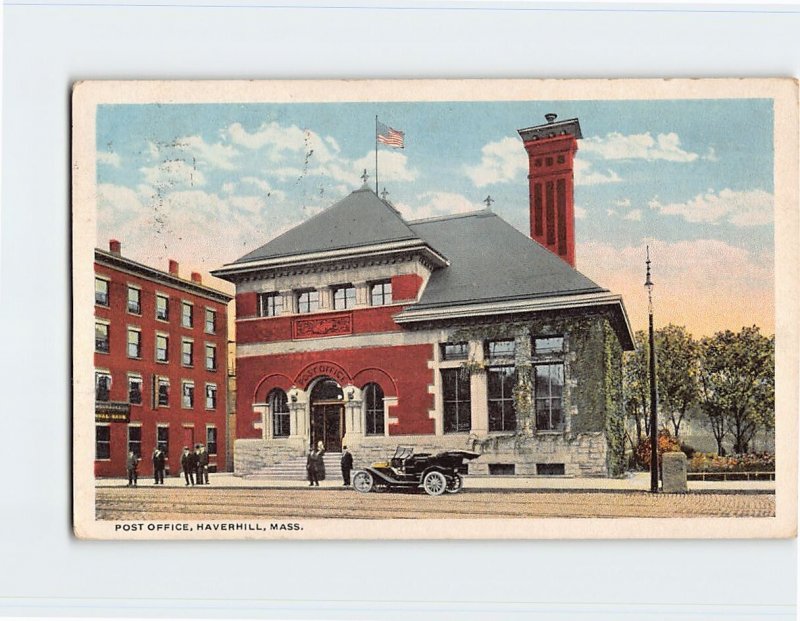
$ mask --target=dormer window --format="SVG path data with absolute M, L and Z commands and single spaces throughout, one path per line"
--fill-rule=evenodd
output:
M 352 285 L 348 284 L 333 288 L 333 308 L 336 310 L 341 310 L 351 308 L 355 305 L 356 295 L 356 290 Z
M 296 296 L 297 306 L 298 313 L 313 313 L 319 311 L 319 293 L 315 290 L 300 291 Z
M 377 306 L 392 304 L 392 285 L 390 280 L 386 280 L 373 283 L 370 287 L 370 297 L 372 306 Z

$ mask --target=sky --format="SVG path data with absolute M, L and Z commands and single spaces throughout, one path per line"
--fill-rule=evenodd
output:
M 579 118 L 583 135 L 575 161 L 576 267 L 601 286 L 622 295 L 633 329 L 646 329 L 645 246 L 651 247 L 656 327 L 672 323 L 686 326 L 696 337 L 756 324 L 767 334 L 774 333 L 773 115 L 771 99 L 726 100 L 381 103 L 100 105 L 97 114 L 97 247 L 106 248 L 110 237 L 122 241 L 123 255 L 164 270 L 170 257 L 180 262 L 183 277 L 192 270 L 203 271 L 207 281 L 232 293 L 230 284 L 212 278 L 206 273 L 245 254 L 339 200 L 362 185 L 361 173 L 367 169 L 371 188 L 375 182 L 375 119 L 405 133 L 405 149 L 379 147 L 378 184 L 407 220 L 483 209 L 487 194 L 495 199 L 490 208 L 524 233 L 529 233 L 528 160 L 516 129 L 542 124 L 546 113 L 557 113 L 560 120 Z

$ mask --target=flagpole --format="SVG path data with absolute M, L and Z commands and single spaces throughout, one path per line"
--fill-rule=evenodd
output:
M 375 117 L 375 190 L 376 196 L 378 193 L 379 182 L 378 179 L 378 114 Z

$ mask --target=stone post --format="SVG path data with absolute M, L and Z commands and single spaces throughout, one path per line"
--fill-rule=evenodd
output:
M 367 281 L 358 281 L 353 283 L 355 290 L 356 296 L 354 308 L 360 308 L 369 306 L 369 287 Z
M 296 388 L 292 388 L 288 395 L 289 399 L 290 425 L 290 439 L 299 440 L 304 449 L 308 447 L 310 428 L 308 406 L 308 396 L 306 392 Z
M 522 330 L 515 335 L 515 364 L 517 375 L 517 380 L 514 390 L 514 402 L 517 419 L 517 429 L 527 435 L 532 435 L 536 429 L 535 420 L 535 405 L 534 400 L 535 390 L 532 379 L 532 353 L 531 334 L 526 330 Z
M 343 443 L 349 446 L 356 446 L 362 442 L 364 436 L 363 403 L 361 390 L 352 385 L 348 385 L 342 389 L 345 396 L 345 435 L 343 439 Z
M 667 493 L 684 493 L 688 491 L 687 478 L 687 460 L 686 455 L 682 452 L 667 452 L 662 455 L 662 492 Z

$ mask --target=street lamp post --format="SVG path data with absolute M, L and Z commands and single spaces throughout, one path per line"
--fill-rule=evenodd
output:
M 649 368 L 650 390 L 650 434 L 651 462 L 650 466 L 651 474 L 651 493 L 658 493 L 658 443 L 657 420 L 657 395 L 655 339 L 654 334 L 652 294 L 653 284 L 651 277 L 649 250 L 649 244 L 647 248 L 646 271 L 646 279 L 645 286 L 648 292 L 649 338 Z

